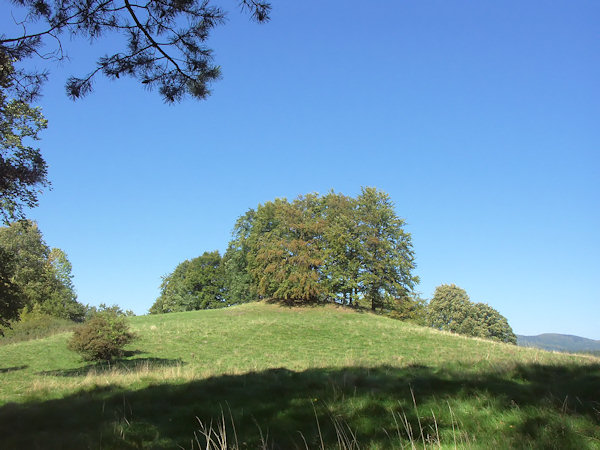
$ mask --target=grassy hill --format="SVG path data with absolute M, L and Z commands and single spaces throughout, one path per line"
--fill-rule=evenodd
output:
M 280 448 L 387 448 L 420 447 L 600 448 L 600 359 L 555 353 L 451 335 L 374 315 L 329 306 L 292 309 L 272 304 L 256 303 L 225 309 L 131 318 L 131 326 L 140 337 L 129 349 L 127 357 L 109 366 L 84 363 L 65 347 L 69 332 L 43 339 L 0 346 L 0 436 L 2 448 L 204 448 L 206 434 L 214 440 L 226 437 L 231 448 Z
M 518 345 L 529 347 L 534 347 L 552 351 L 575 352 L 591 352 L 600 353 L 600 341 L 594 340 L 572 335 L 559 334 L 553 333 L 546 333 L 534 336 L 527 336 L 517 335 L 518 341 Z

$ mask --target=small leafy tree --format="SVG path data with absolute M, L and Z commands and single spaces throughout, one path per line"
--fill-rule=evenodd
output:
M 493 308 L 483 303 L 472 303 L 465 290 L 455 284 L 438 286 L 428 306 L 429 325 L 435 328 L 455 332 L 460 334 L 497 340 L 508 343 L 516 344 L 516 337 L 506 318 Z
M 109 361 L 114 357 L 123 356 L 123 347 L 133 341 L 135 336 L 130 330 L 124 315 L 118 313 L 118 308 L 105 308 L 95 314 L 79 328 L 75 331 L 72 337 L 68 343 L 68 348 L 80 354 L 84 360 L 93 361 Z
M 426 326 L 427 324 L 427 307 L 426 300 L 421 298 L 418 294 L 413 292 L 398 298 L 395 298 L 391 303 L 391 310 L 386 314 L 390 317 L 398 320 L 409 321 L 419 325 Z
M 497 310 L 484 303 L 475 303 L 473 306 L 473 311 L 472 316 L 475 317 L 475 321 L 478 325 L 474 335 L 497 340 L 517 345 L 517 338 L 505 317 L 500 314 Z
M 471 303 L 468 295 L 465 290 L 453 284 L 449 285 L 445 284 L 437 287 L 428 307 L 430 327 L 462 334 L 469 334 L 465 328 L 468 327 L 468 319 L 470 315 Z

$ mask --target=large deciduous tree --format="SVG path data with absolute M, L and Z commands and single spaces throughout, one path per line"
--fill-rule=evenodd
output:
M 358 258 L 360 265 L 358 282 L 365 299 L 369 302 L 372 310 L 383 308 L 395 298 L 407 295 L 420 280 L 411 274 L 415 266 L 411 235 L 404 231 L 404 221 L 398 217 L 394 210 L 394 206 L 388 194 L 373 188 L 363 188 L 357 200 L 358 231 L 360 243 Z
M 323 260 L 323 250 L 321 240 L 323 229 L 323 220 L 319 211 L 319 199 L 315 194 L 309 194 L 290 203 L 283 198 L 261 205 L 257 209 L 250 241 L 251 249 L 249 255 L 249 270 L 256 283 L 256 291 L 260 296 L 293 301 L 307 302 L 319 300 L 326 293 L 325 285 L 321 283 L 319 269 Z
M 0 246 L 0 336 L 4 335 L 2 327 L 9 327 L 11 322 L 19 319 L 21 310 L 24 305 L 23 296 L 18 286 L 13 280 L 15 268 L 13 255 Z
M 356 199 L 332 191 L 322 198 L 322 211 L 325 222 L 323 236 L 324 257 L 321 269 L 323 276 L 323 282 L 327 284 L 328 290 L 335 301 L 350 306 L 354 305 L 358 297 L 360 262 L 358 257 L 361 245 L 357 220 L 357 204 Z
M 411 274 L 415 266 L 410 234 L 404 230 L 404 222 L 395 213 L 393 204 L 388 195 L 373 188 L 365 188 L 357 199 L 333 192 L 322 196 L 313 193 L 301 196 L 290 202 L 286 199 L 275 199 L 249 210 L 237 220 L 222 264 L 224 276 L 221 305 L 230 305 L 264 298 L 296 303 L 330 302 L 388 312 L 398 309 L 404 319 L 420 320 L 423 307 L 413 296 L 413 289 L 419 279 Z M 195 309 L 196 301 L 187 281 L 190 261 L 185 261 L 165 278 L 161 287 L 162 294 L 150 311 L 155 313 Z
M 281 198 L 257 207 L 246 235 L 248 268 L 255 291 L 259 296 L 303 302 L 308 301 L 332 301 L 348 305 L 366 303 L 373 310 L 393 309 L 394 299 L 407 296 L 419 280 L 410 273 L 415 268 L 410 234 L 403 230 L 404 223 L 396 214 L 388 195 L 373 188 L 365 188 L 359 197 L 353 198 L 332 192 L 324 196 L 313 194 L 302 196 L 291 202 Z
M 209 84 L 220 77 L 220 67 L 213 62 L 212 51 L 206 44 L 213 28 L 225 21 L 226 12 L 209 0 L 149 0 L 142 2 L 131 0 L 13 0 L 15 4 L 25 10 L 24 18 L 19 23 L 22 32 L 14 36 L 0 36 L 0 49 L 13 61 L 20 61 L 33 56 L 42 56 L 41 47 L 54 44 L 54 50 L 42 52 L 45 58 L 64 59 L 63 44 L 65 35 L 94 42 L 107 35 L 117 34 L 125 41 L 121 48 L 113 48 L 97 60 L 96 66 L 84 75 L 70 78 L 66 85 L 68 96 L 78 98 L 91 91 L 94 77 L 99 72 L 112 79 L 128 76 L 135 78 L 148 88 L 158 88 L 160 95 L 168 102 L 178 101 L 187 95 L 200 99 L 210 94 Z M 40 84 L 47 78 L 45 73 L 27 73 L 21 70 L 13 73 L 12 77 L 30 98 L 38 94 Z M 259 0 L 240 0 L 241 9 L 248 11 L 252 19 L 258 22 L 269 21 L 270 4 Z
M 204 253 L 199 257 L 180 263 L 171 274 L 164 277 L 160 287 L 161 293 L 149 311 L 154 314 L 217 308 L 227 306 L 223 293 L 224 289 L 224 276 L 221 257 L 218 251 Z
M 59 249 L 52 249 L 46 244 L 36 223 L 24 220 L 12 223 L 8 226 L 0 228 L 0 249 L 9 261 L 7 272 L 7 279 L 14 288 L 15 295 L 12 300 L 17 301 L 19 308 L 26 307 L 30 310 L 35 310 L 58 317 L 78 321 L 82 320 L 85 314 L 85 307 L 78 302 L 71 279 L 71 265 L 65 253 Z

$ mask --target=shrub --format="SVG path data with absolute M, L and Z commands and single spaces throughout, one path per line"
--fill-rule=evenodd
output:
M 0 345 L 11 343 L 43 338 L 56 334 L 74 330 L 79 324 L 67 319 L 57 317 L 43 313 L 37 304 L 32 310 L 25 308 L 21 313 L 21 320 L 17 321 L 11 322 L 11 328 L 4 330 L 5 336 L 0 338 Z
M 471 336 L 487 338 L 513 344 L 517 343 L 516 337 L 506 318 L 488 304 L 471 302 L 465 290 L 453 284 L 437 286 L 434 295 L 428 306 L 429 325 L 435 328 Z
M 96 313 L 79 328 L 75 330 L 73 335 L 68 344 L 68 348 L 80 354 L 85 360 L 92 361 L 109 361 L 114 357 L 123 355 L 123 347 L 133 341 L 135 335 L 130 331 L 125 317 L 113 309 L 109 308 Z

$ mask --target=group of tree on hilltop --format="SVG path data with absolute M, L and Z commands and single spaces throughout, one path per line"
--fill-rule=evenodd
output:
M 293 303 L 330 302 L 352 306 L 363 306 L 375 310 L 391 309 L 395 302 L 408 296 L 419 280 L 411 273 L 414 268 L 414 257 L 410 235 L 403 228 L 404 222 L 396 215 L 392 202 L 387 194 L 372 188 L 364 188 L 359 196 L 355 198 L 332 192 L 325 195 L 309 194 L 290 201 L 279 199 L 268 202 L 246 212 L 235 225 L 232 239 L 223 258 L 216 252 L 208 253 L 179 265 L 173 273 L 164 278 L 161 288 L 161 294 L 150 311 L 155 313 L 219 307 L 265 298 L 278 299 Z
M 231 240 L 223 257 L 217 251 L 207 252 L 196 258 L 182 262 L 161 283 L 159 295 L 149 312 L 154 314 L 218 308 L 263 299 L 274 299 L 297 305 L 319 302 L 326 302 L 384 313 L 392 317 L 458 333 L 516 343 L 516 338 L 506 319 L 490 306 L 483 303 L 472 303 L 464 290 L 454 285 L 439 285 L 429 305 L 413 291 L 419 279 L 412 274 L 415 266 L 411 237 L 404 229 L 404 221 L 397 216 L 389 195 L 373 188 L 364 188 L 356 198 L 333 192 L 324 195 L 310 194 L 292 200 L 276 199 L 249 210 L 236 221 Z

